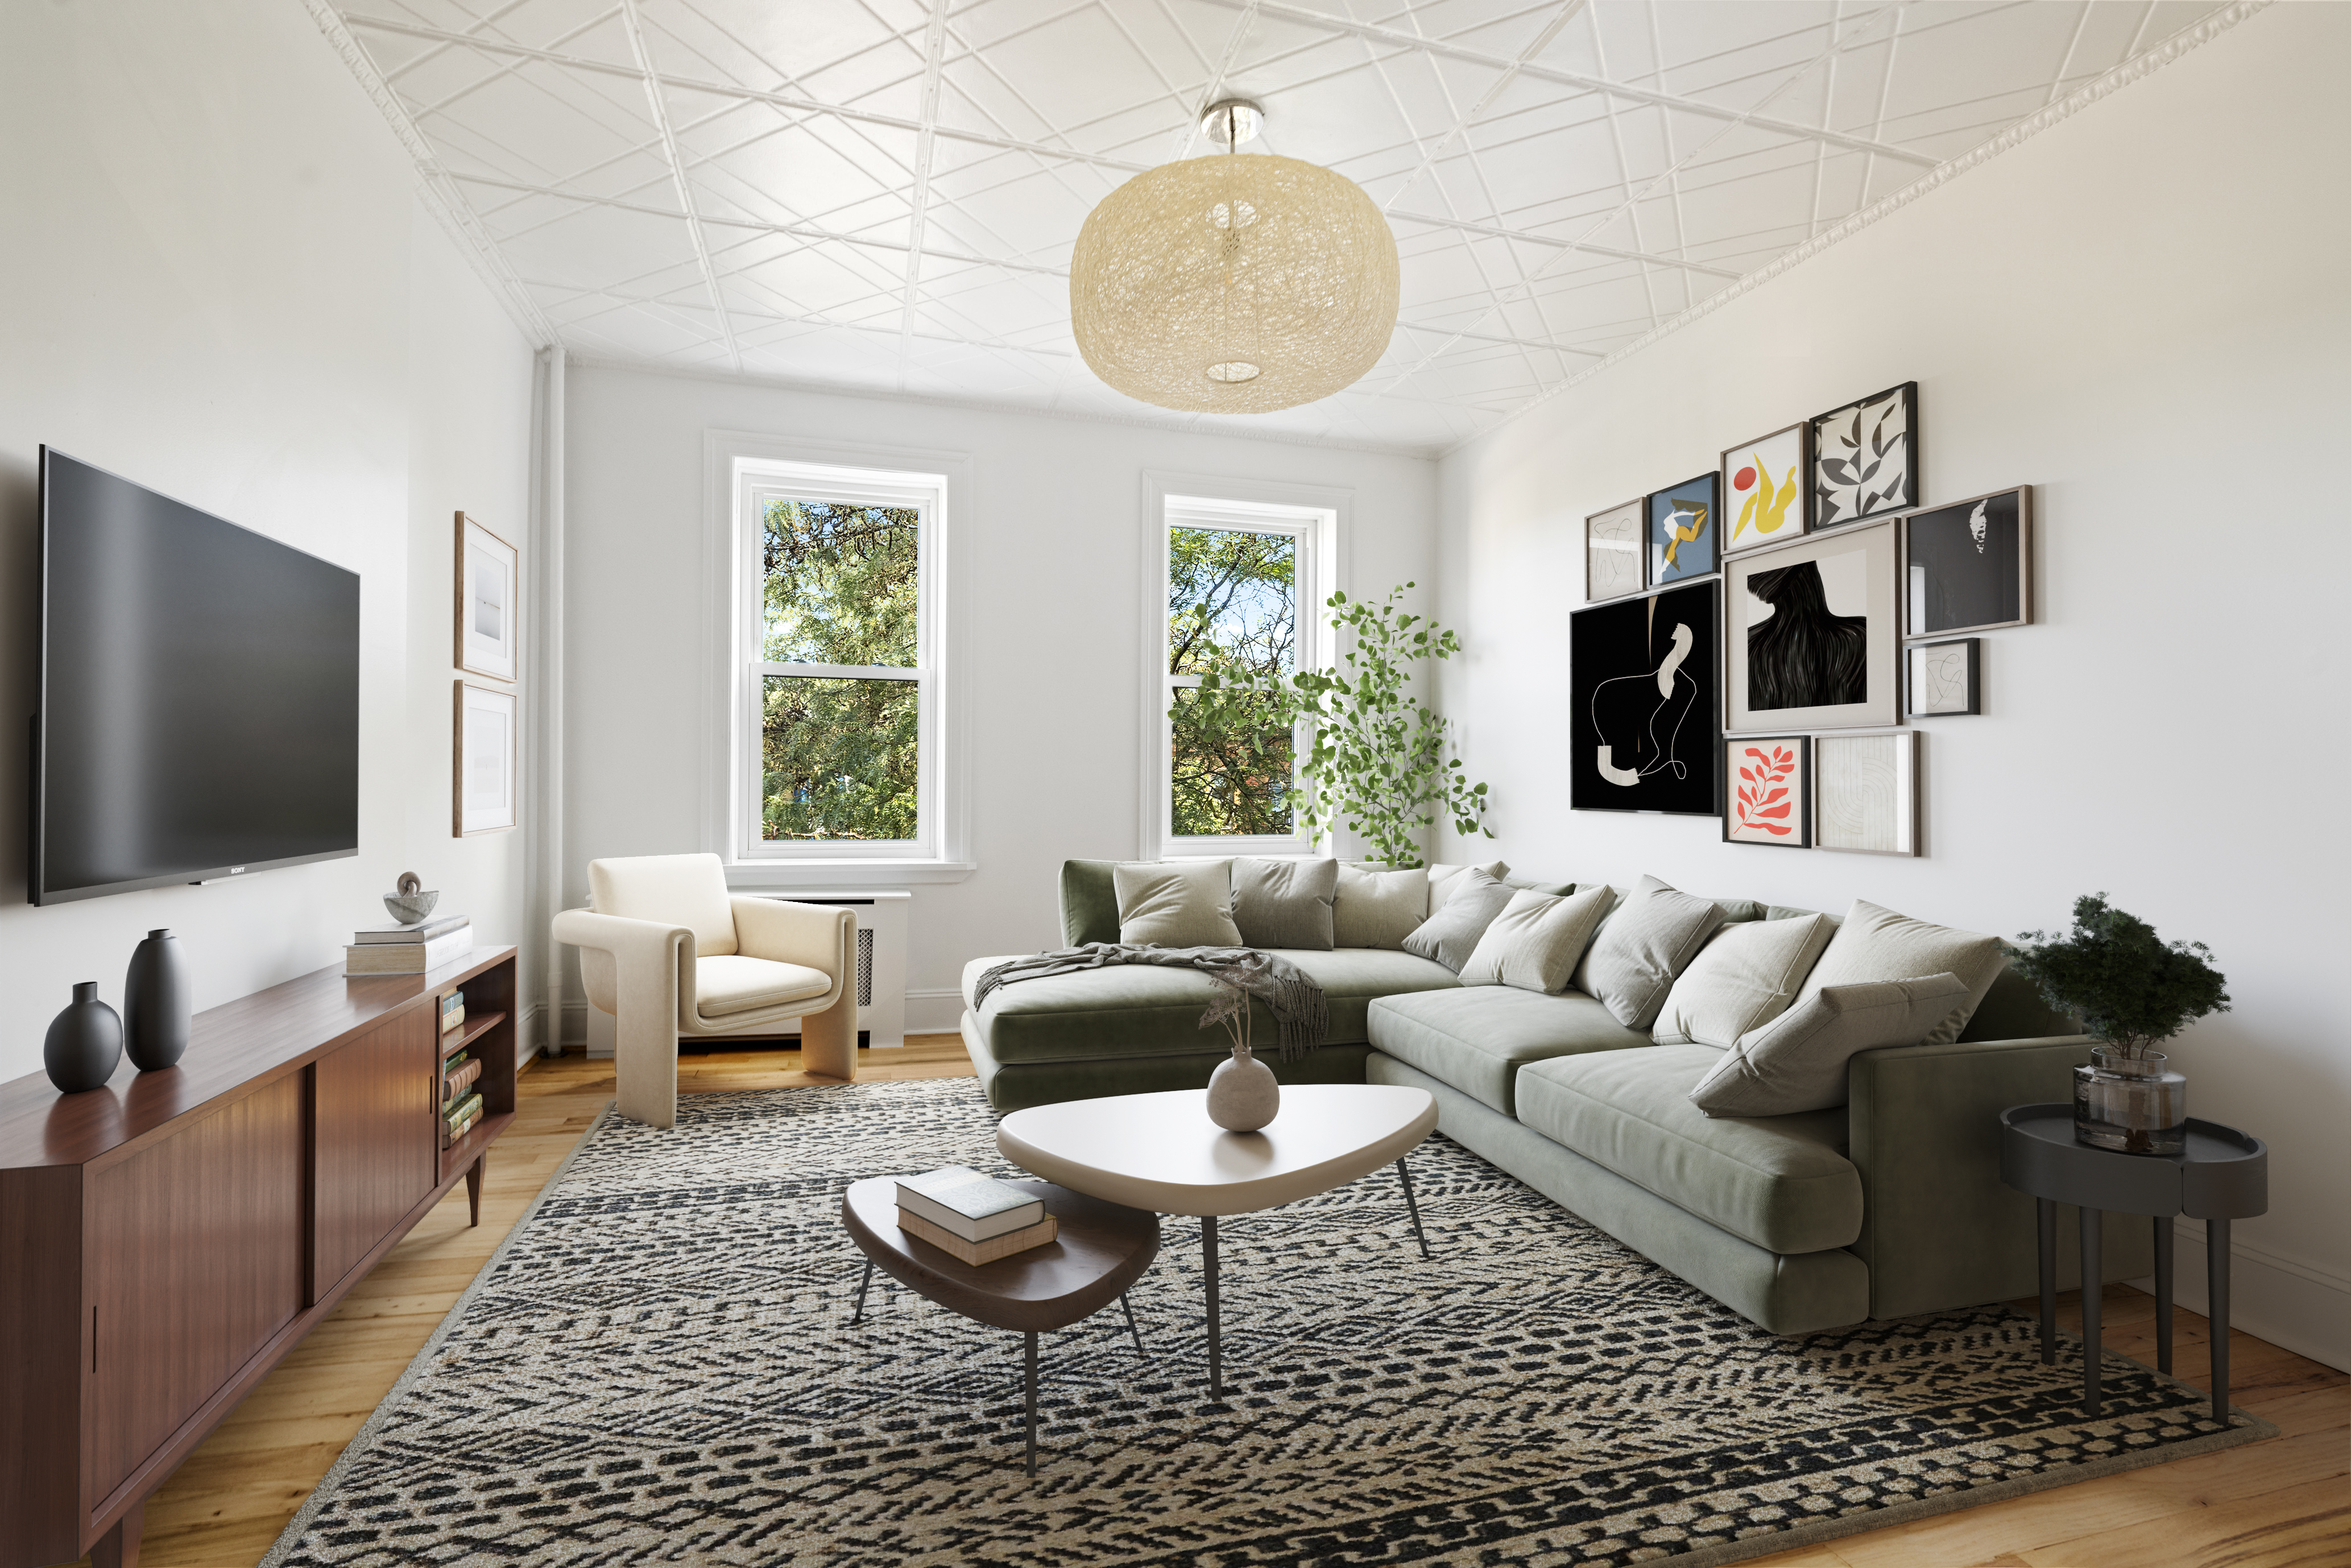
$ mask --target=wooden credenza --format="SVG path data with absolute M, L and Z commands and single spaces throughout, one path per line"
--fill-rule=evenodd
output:
M 468 1181 L 476 1223 L 484 1152 L 513 1118 L 517 1055 L 515 948 L 484 948 L 427 975 L 351 979 L 327 968 L 195 1016 L 189 1050 L 175 1068 L 140 1074 L 126 1061 L 104 1089 L 62 1096 L 37 1072 L 0 1086 L 0 1568 L 39 1568 L 91 1553 L 101 1565 L 135 1564 L 144 1500 L 380 1259 L 460 1180 Z M 461 1042 L 483 1061 L 484 1118 L 455 1147 L 441 1147 L 440 1061 Z M 464 989 L 467 1022 L 446 1039 L 438 1034 L 437 998 Z

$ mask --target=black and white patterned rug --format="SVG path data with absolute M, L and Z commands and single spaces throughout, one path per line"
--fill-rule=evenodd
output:
M 1114 1310 L 1042 1340 L 1040 1474 L 1024 1476 L 1020 1336 L 967 1322 L 878 1275 L 863 1323 L 849 1324 L 862 1261 L 836 1218 L 847 1181 L 960 1162 L 1007 1174 L 977 1084 L 962 1080 L 684 1095 L 673 1133 L 602 1117 L 275 1545 L 264 1566 L 653 1563 L 1059 1568 L 1113 1564 L 1720 1563 L 2274 1434 L 2249 1416 L 2221 1428 L 2197 1391 L 2118 1356 L 2107 1360 L 2104 1418 L 2078 1417 L 2078 1354 L 2042 1367 L 2032 1322 L 1998 1307 L 1792 1339 L 1770 1335 L 1442 1137 L 1413 1155 L 1414 1180 L 1437 1257 L 1419 1259 L 1391 1171 L 1294 1206 L 1223 1222 L 1226 1399 L 1207 1399 L 1197 1221 L 1167 1220 L 1159 1260 L 1132 1291 L 1147 1357 Z

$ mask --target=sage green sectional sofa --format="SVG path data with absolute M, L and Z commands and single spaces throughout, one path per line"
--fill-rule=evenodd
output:
M 1366 1082 L 1424 1087 L 1437 1100 L 1441 1132 L 1770 1331 L 1793 1334 L 2028 1296 L 2036 1289 L 2034 1205 L 1998 1180 L 1995 1118 L 2008 1105 L 2067 1099 L 2071 1067 L 2088 1060 L 2088 1040 L 2019 977 L 2003 970 L 1953 1043 L 1866 1050 L 1851 1060 L 1847 1105 L 1783 1116 L 1706 1116 L 1687 1096 L 1724 1054 L 1708 1045 L 1656 1043 L 1578 990 L 1551 995 L 1503 986 L 1464 986 L 1444 965 L 1398 950 L 1278 950 L 1324 985 L 1332 1023 L 1326 1044 L 1298 1063 L 1270 1062 L 1284 1082 Z M 1224 1053 L 1221 1031 L 1197 1027 L 1215 984 L 1195 970 L 1117 967 L 1005 985 L 974 1009 L 975 981 L 997 958 L 979 958 L 966 968 L 963 1038 L 991 1104 L 999 1112 L 1071 1099 L 1203 1086 Z M 1062 936 L 1069 945 L 1119 939 L 1109 862 L 1070 862 L 1062 872 Z M 2107 1227 L 2104 1279 L 2143 1278 L 2153 1269 L 2147 1227 Z M 1729 924 L 1811 914 L 1743 900 L 1715 898 Z M 2068 1209 L 2060 1239 L 2061 1289 L 2078 1282 L 2078 1253 Z

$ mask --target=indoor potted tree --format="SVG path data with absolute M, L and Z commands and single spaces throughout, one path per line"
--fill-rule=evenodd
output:
M 2102 893 L 2075 900 L 2073 930 L 2061 937 L 2042 932 L 2024 932 L 2009 950 L 2011 967 L 2035 984 L 2052 1006 L 2080 1018 L 2094 1040 L 2093 1063 L 2074 1069 L 2074 1121 L 2076 1139 L 2098 1147 L 2136 1154 L 2177 1154 L 2185 1146 L 2185 1079 L 2166 1070 L 2166 1054 L 2150 1049 L 2196 1019 L 2230 1009 L 2223 977 L 2209 964 L 2210 951 L 2202 943 L 2163 943 L 2150 924 L 2109 905 Z

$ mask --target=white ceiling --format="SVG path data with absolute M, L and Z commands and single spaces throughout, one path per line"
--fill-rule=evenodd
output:
M 1459 443 L 1678 313 L 2220 8 L 2218 0 L 307 0 L 402 133 L 423 172 L 533 332 L 595 360 L 1426 452 Z M 1101 196 L 1139 170 L 1214 151 L 1195 128 L 1198 107 L 1225 95 L 1260 99 L 1270 119 L 1258 148 L 1336 168 L 1386 210 L 1402 252 L 1402 316 L 1386 357 L 1353 389 L 1280 414 L 1211 417 L 1158 411 L 1106 388 L 1074 352 L 1065 270 L 1081 222 Z

